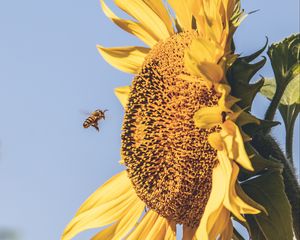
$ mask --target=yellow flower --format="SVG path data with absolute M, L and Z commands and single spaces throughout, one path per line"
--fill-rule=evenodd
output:
M 99 52 L 113 66 L 121 70 L 135 75 L 131 86 L 117 88 L 115 92 L 126 111 L 122 131 L 122 146 L 120 163 L 125 165 L 126 169 L 112 178 L 89 197 L 66 228 L 62 236 L 62 240 L 68 240 L 84 230 L 108 226 L 94 237 L 94 240 L 107 239 L 166 240 L 176 239 L 176 225 L 183 224 L 184 239 L 212 240 L 219 237 L 224 240 L 231 239 L 233 234 L 232 215 L 244 222 L 244 214 L 256 214 L 261 212 L 249 204 L 253 202 L 246 198 L 238 184 L 237 179 L 240 167 L 253 171 L 251 163 L 244 148 L 243 140 L 239 126 L 234 123 L 241 113 L 231 110 L 238 100 L 230 95 L 230 89 L 225 76 L 226 70 L 235 55 L 231 51 L 232 36 L 242 16 L 238 0 L 167 0 L 177 17 L 173 17 L 161 0 L 114 0 L 117 6 L 131 16 L 134 20 L 125 20 L 118 17 L 110 10 L 103 0 L 101 0 L 103 10 L 107 17 L 124 30 L 138 37 L 150 47 L 128 47 L 106 48 L 98 45 Z

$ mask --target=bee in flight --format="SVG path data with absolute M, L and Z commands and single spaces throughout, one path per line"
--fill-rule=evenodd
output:
M 99 109 L 96 110 L 90 114 L 90 116 L 84 121 L 83 126 L 85 128 L 87 128 L 91 126 L 95 128 L 98 132 L 99 130 L 98 122 L 103 119 L 105 120 L 105 112 L 109 110 L 105 110 L 103 111 Z

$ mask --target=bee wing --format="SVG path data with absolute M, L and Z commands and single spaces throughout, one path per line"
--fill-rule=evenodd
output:
M 81 109 L 80 111 L 81 115 L 85 115 L 88 116 L 92 113 L 91 112 L 84 110 Z

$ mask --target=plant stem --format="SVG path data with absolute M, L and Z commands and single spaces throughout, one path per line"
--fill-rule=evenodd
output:
M 288 116 L 284 117 L 288 119 L 285 121 L 286 133 L 286 154 L 287 158 L 294 167 L 293 156 L 293 142 L 294 130 L 295 122 L 297 118 L 300 109 L 300 105 L 296 104 L 287 107 L 287 115 Z
M 282 88 L 277 87 L 276 90 L 275 94 L 272 100 L 270 105 L 269 106 L 265 115 L 265 120 L 267 120 L 272 121 L 273 120 L 277 109 L 283 94 L 286 87 L 280 87 Z M 268 130 L 268 134 L 269 132 L 271 130 Z
M 293 167 L 290 163 L 285 157 L 282 151 L 275 140 L 269 135 L 265 135 L 264 133 L 260 133 L 253 137 L 253 139 L 251 143 L 255 148 L 263 157 L 268 158 L 271 156 L 278 160 L 280 160 L 284 167 L 282 174 L 284 180 L 285 188 L 285 192 L 288 198 L 291 205 L 293 222 L 295 236 L 297 240 L 300 240 L 300 187 Z

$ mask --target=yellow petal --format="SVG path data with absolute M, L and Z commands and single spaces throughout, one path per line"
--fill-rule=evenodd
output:
M 123 86 L 125 87 L 121 87 L 115 88 L 115 94 L 124 108 L 126 108 L 128 102 L 130 91 L 130 86 Z
M 202 77 L 201 73 L 198 68 L 198 64 L 197 60 L 196 60 L 191 52 L 192 51 L 186 50 L 184 56 L 184 66 L 188 73 L 192 75 L 193 76 L 195 76 L 203 78 L 203 75 Z
M 224 175 L 221 167 L 219 163 L 213 170 L 212 181 L 212 187 L 210 195 L 198 228 L 195 235 L 198 240 L 211 240 L 211 238 L 209 238 L 209 234 L 212 230 L 223 208 L 223 202 L 225 195 L 225 188 L 219 186 L 223 186 L 224 176 Z
M 226 120 L 222 125 L 222 130 L 223 130 L 232 137 L 232 138 L 230 138 L 232 142 L 233 140 L 233 137 L 236 135 L 236 131 L 235 124 L 230 120 Z
M 71 239 L 79 233 L 88 229 L 95 228 L 99 228 L 112 223 L 121 219 L 126 213 L 128 209 L 132 208 L 136 205 L 137 195 L 133 192 L 129 192 L 128 194 L 124 194 L 118 198 L 114 200 L 108 202 L 96 207 L 91 208 L 91 209 L 80 214 L 73 218 L 66 228 L 62 236 L 62 240 L 67 240 Z
M 224 232 L 230 221 L 230 213 L 227 209 L 223 207 L 219 214 L 218 219 L 217 218 L 215 223 L 214 221 L 214 225 L 212 229 L 209 234 L 209 239 L 217 239 L 218 236 Z M 232 238 L 228 238 L 225 240 L 229 240 Z
M 138 221 L 144 210 L 145 206 L 145 205 L 142 201 L 138 200 L 139 201 L 134 202 L 123 217 L 122 218 L 122 219 L 105 229 L 93 237 L 92 240 L 102 240 L 106 239 L 115 240 L 123 239 L 134 227 Z
M 231 87 L 229 85 L 225 84 L 218 84 L 216 88 L 217 92 L 221 93 L 221 97 L 218 102 L 218 105 L 223 107 L 227 106 L 228 108 L 232 107 L 230 105 L 232 102 L 232 100 L 229 94 L 230 94 L 231 90 Z
M 192 41 L 190 47 L 185 50 L 184 60 L 184 64 L 187 71 L 191 74 L 212 82 L 213 83 L 219 83 L 224 77 L 224 72 L 223 68 L 217 63 L 222 56 L 224 52 L 219 45 L 212 41 L 207 40 L 199 38 Z
M 163 20 L 144 2 L 140 0 L 115 0 L 116 5 L 131 16 L 136 19 L 146 28 L 148 32 L 151 32 L 153 36 L 155 36 L 157 41 L 168 38 L 170 34 Z
M 148 233 L 151 229 L 153 225 L 156 221 L 158 217 L 158 214 L 151 210 L 149 211 L 148 211 L 141 221 L 133 231 L 128 237 L 127 240 L 133 240 L 144 239 L 146 239 L 141 237 L 146 237 Z
M 63 235 L 62 240 L 66 240 L 70 239 L 74 236 L 80 232 L 90 228 L 95 228 L 103 226 L 111 223 L 121 218 L 126 211 L 128 205 L 140 199 L 136 195 L 126 171 L 124 171 L 114 176 L 103 185 L 90 196 L 82 205 L 79 209 L 75 216 L 68 225 L 65 230 Z
M 219 151 L 222 151 L 224 149 L 224 145 L 223 140 L 220 133 L 216 132 L 212 133 L 208 136 L 208 141 L 211 146 L 215 149 Z
M 237 208 L 240 213 L 245 214 L 257 214 L 261 212 L 259 209 L 257 209 L 244 201 L 237 195 L 236 191 L 236 187 L 237 179 L 239 171 L 239 166 L 235 163 L 234 162 L 232 163 L 233 171 L 231 178 L 231 182 L 230 191 L 231 191 L 230 196 L 232 204 L 233 206 L 234 204 L 236 209 Z
M 236 134 L 234 138 L 235 144 L 236 147 L 237 145 L 237 155 L 235 159 L 235 161 L 241 165 L 243 167 L 248 170 L 253 171 L 254 171 L 254 169 L 246 151 L 244 145 L 243 139 L 240 132 L 239 128 L 236 124 L 235 126 L 236 130 Z
M 141 240 L 139 239 L 150 240 L 154 239 L 157 240 L 175 240 L 176 238 L 175 231 L 175 227 L 174 223 L 169 223 L 168 220 L 160 216 L 155 212 L 153 210 L 149 210 L 146 214 L 133 232 L 128 236 L 127 240 Z
M 165 239 L 166 231 L 166 224 L 164 224 L 168 221 L 164 218 L 159 216 L 150 230 L 147 235 L 147 238 L 145 238 L 150 240 L 154 239 L 159 240 L 163 240 Z
M 164 240 L 176 240 L 176 226 L 175 222 L 170 222 L 169 220 L 166 224 L 167 230 L 166 229 L 166 234 Z
M 76 216 L 82 213 L 100 205 L 101 205 L 118 198 L 124 194 L 130 191 L 132 191 L 132 186 L 130 180 L 127 175 L 127 171 L 122 171 L 114 176 L 94 192 L 81 206 L 76 214 Z M 115 190 L 118 189 L 117 191 Z
M 100 53 L 105 60 L 113 66 L 118 69 L 125 72 L 130 73 L 137 74 L 140 69 L 145 57 L 148 53 L 150 50 L 149 48 L 139 47 L 123 47 L 105 48 L 101 46 L 98 45 L 97 47 Z
M 225 190 L 226 191 L 224 201 L 224 206 L 229 210 L 241 221 L 245 221 L 244 217 L 241 214 L 240 210 L 236 204 L 235 205 L 234 201 L 236 197 L 235 190 L 235 185 L 237 178 L 238 169 L 235 168 L 233 171 L 233 169 L 231 161 L 228 157 L 225 151 L 221 152 L 218 152 L 218 158 L 223 171 L 224 179 L 223 178 Z M 233 189 L 231 189 L 233 183 Z
M 233 225 L 231 220 L 230 218 L 222 234 L 221 235 L 221 240 L 231 240 L 233 235 Z
M 195 126 L 201 128 L 210 128 L 222 123 L 222 112 L 225 110 L 218 106 L 213 106 L 211 107 L 204 107 L 198 110 L 194 115 L 193 119 L 195 123 Z
M 213 41 L 204 39 L 202 38 L 198 38 L 193 40 L 190 46 L 187 50 L 195 60 L 197 63 L 203 62 L 218 63 L 220 59 L 223 55 L 224 51 L 219 44 Z
M 198 68 L 201 74 L 203 75 L 209 80 L 214 83 L 218 83 L 223 79 L 224 75 L 224 71 L 220 65 L 214 63 L 206 62 L 200 62 L 202 63 L 198 64 Z
M 114 23 L 127 32 L 132 34 L 136 36 L 149 46 L 151 47 L 156 44 L 158 40 L 156 36 L 150 31 L 141 24 L 137 22 L 129 20 L 125 20 L 118 17 L 113 13 L 105 3 L 104 0 L 100 0 L 101 2 L 102 7 L 103 11 L 107 17 L 111 19 Z
M 192 12 L 193 0 L 167 0 L 174 11 L 177 19 L 181 28 L 185 30 L 189 30 L 192 29 Z
M 160 18 L 165 24 L 170 36 L 174 34 L 174 30 L 172 20 L 171 21 L 170 15 L 167 10 L 167 8 L 161 0 L 143 0 Z
M 218 158 L 223 171 L 224 177 L 224 184 L 226 191 L 224 201 L 224 206 L 229 210 L 241 221 L 245 221 L 244 217 L 240 214 L 256 214 L 260 212 L 260 211 L 246 203 L 238 196 L 236 192 L 236 188 L 237 178 L 239 173 L 239 169 L 238 165 L 228 158 L 228 157 L 225 151 L 221 151 L 223 152 L 218 152 Z
M 244 168 L 250 171 L 254 171 L 254 169 L 246 151 L 244 146 L 244 142 L 238 126 L 232 122 L 233 121 L 227 120 L 222 126 L 225 130 L 220 132 L 222 136 L 225 143 L 225 145 L 229 155 L 229 158 L 236 161 L 238 163 Z

